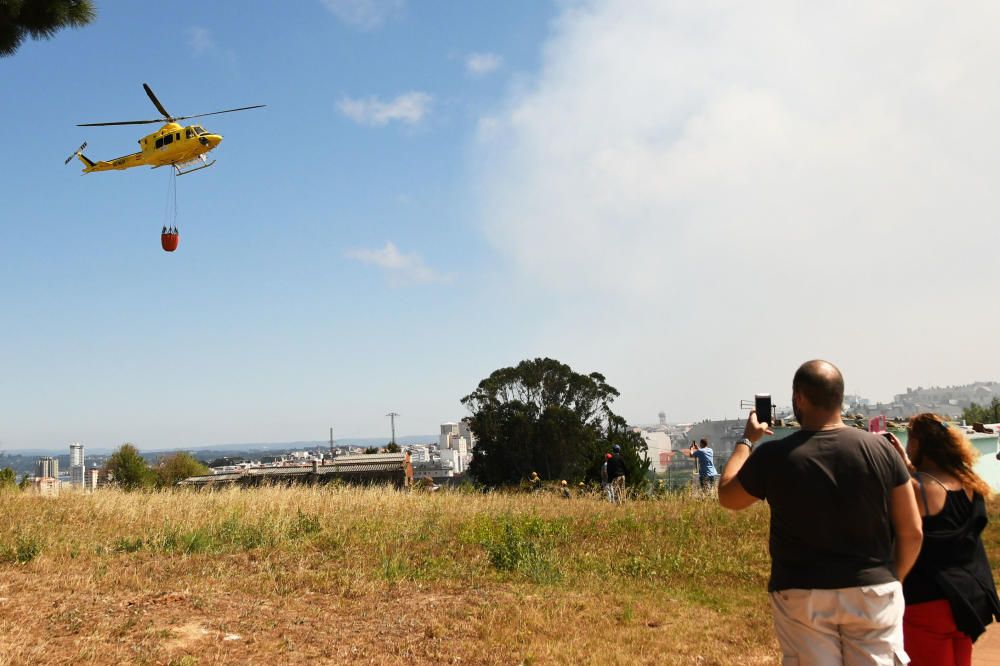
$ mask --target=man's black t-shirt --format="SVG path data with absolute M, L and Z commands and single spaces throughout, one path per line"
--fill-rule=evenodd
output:
M 613 480 L 618 477 L 626 475 L 626 468 L 624 460 L 621 454 L 615 453 L 607 462 L 607 471 L 609 480 Z
M 748 493 L 769 503 L 771 512 L 769 547 L 772 561 L 769 591 L 789 589 L 830 589 L 880 584 L 897 580 L 893 563 L 893 535 L 890 517 L 890 493 L 896 487 L 909 482 L 909 475 L 901 458 L 883 437 L 852 428 L 844 427 L 825 431 L 799 431 L 783 439 L 762 443 L 750 456 L 738 474 L 739 481 Z

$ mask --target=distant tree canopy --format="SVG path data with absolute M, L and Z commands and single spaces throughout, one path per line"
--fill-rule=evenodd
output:
M 225 456 L 223 457 L 217 458 L 208 463 L 209 468 L 213 468 L 237 465 L 241 463 L 247 462 L 244 458 L 238 457 Z
M 12 490 L 17 488 L 16 472 L 10 467 L 6 467 L 0 471 L 0 491 L 7 490 Z
M 548 358 L 539 358 L 495 371 L 480 383 L 475 391 L 461 400 L 472 413 L 468 423 L 477 441 L 469 471 L 477 481 L 490 485 L 516 484 L 535 471 L 545 479 L 598 480 L 604 456 L 616 444 L 620 445 L 626 463 L 628 484 L 644 484 L 649 466 L 645 443 L 638 433 L 632 431 L 621 417 L 612 412 L 610 404 L 620 393 L 598 373 L 583 375 L 572 371 L 569 366 Z
M 963 410 L 962 417 L 967 424 L 978 423 L 993 423 L 1000 422 L 1000 398 L 993 398 L 991 404 L 982 406 L 977 404 L 973 404 Z
M 97 16 L 92 0 L 0 0 L 0 57 L 13 55 L 27 37 L 38 39 L 50 39 L 61 29 L 68 27 L 81 27 L 91 22 Z
M 139 453 L 135 446 L 129 443 L 125 443 L 111 455 L 105 464 L 105 469 L 112 478 L 115 485 L 127 490 L 135 490 L 149 487 L 154 484 L 156 477 Z
M 186 452 L 178 452 L 161 458 L 154 469 L 156 480 L 156 486 L 161 488 L 174 486 L 178 482 L 192 476 L 206 475 L 211 474 L 210 468 Z
M 386 453 L 398 453 L 401 451 L 401 447 L 395 442 L 390 442 L 385 448 Z

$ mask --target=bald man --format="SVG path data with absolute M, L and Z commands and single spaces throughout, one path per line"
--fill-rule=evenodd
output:
M 751 412 L 743 434 L 724 470 L 719 486 L 719 502 L 728 509 L 741 510 L 762 499 L 769 504 L 771 513 L 769 547 L 772 560 L 769 590 L 777 638 L 787 662 L 805 665 L 906 664 L 909 660 L 903 649 L 902 622 L 904 607 L 901 582 L 915 561 L 922 542 L 921 521 L 904 463 L 884 437 L 845 426 L 840 418 L 845 385 L 841 373 L 832 363 L 815 359 L 800 366 L 793 379 L 793 409 L 802 429 L 782 439 L 754 445 L 771 430 Z

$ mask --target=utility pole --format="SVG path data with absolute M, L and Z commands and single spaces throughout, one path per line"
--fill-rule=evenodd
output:
M 391 421 L 391 432 L 392 432 L 390 444 L 395 444 L 395 418 L 399 416 L 399 414 L 395 412 L 389 412 L 386 416 L 390 417 Z
M 329 442 L 331 458 L 335 456 L 334 450 L 333 427 L 330 427 L 330 438 Z

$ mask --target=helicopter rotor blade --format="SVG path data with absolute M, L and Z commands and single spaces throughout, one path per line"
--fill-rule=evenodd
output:
M 163 119 L 157 119 L 153 120 L 148 120 L 126 121 L 113 122 L 93 123 L 78 124 L 77 126 L 102 126 L 125 125 L 151 124 L 154 123 L 161 124 L 166 121 Z
M 268 105 L 253 105 L 255 106 L 242 107 L 228 110 L 192 115 L 173 118 L 172 120 L 176 121 L 207 116 L 252 109 L 265 107 Z
M 67 165 L 73 158 L 81 153 L 87 146 L 87 142 L 85 142 L 64 161 L 64 165 Z
M 146 93 L 156 108 L 160 111 L 162 115 L 168 119 L 173 120 L 173 118 L 165 109 L 159 101 L 149 86 L 145 83 L 143 83 L 143 87 Z

